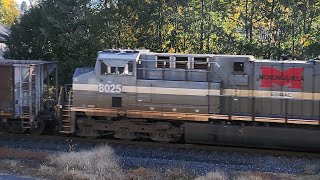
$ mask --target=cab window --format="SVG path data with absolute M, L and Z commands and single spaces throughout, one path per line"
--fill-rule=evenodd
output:
M 117 74 L 116 71 L 117 71 L 117 67 L 111 67 L 111 72 L 109 73 L 113 74 Z
M 101 67 L 100 65 L 101 75 L 105 75 L 108 74 L 108 66 L 103 62 L 100 63 Z
M 113 75 L 120 74 L 129 75 L 133 75 L 133 62 L 129 61 L 128 64 L 127 64 L 123 67 L 119 66 L 121 67 L 113 66 L 108 66 L 103 62 L 100 63 L 100 72 L 101 70 L 100 74 L 102 75 L 115 74 Z
M 244 72 L 244 62 L 234 62 L 234 72 Z
M 125 67 L 111 67 L 110 72 L 110 74 L 124 74 L 124 71 Z
M 118 69 L 117 74 L 124 74 L 124 71 L 125 67 L 117 67 Z

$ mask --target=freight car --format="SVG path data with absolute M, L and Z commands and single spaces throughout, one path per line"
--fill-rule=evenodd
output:
M 72 90 L 69 95 L 69 103 L 61 115 L 62 133 L 74 133 L 79 136 L 92 137 L 106 136 L 111 135 L 117 138 L 129 140 L 138 139 L 149 139 L 161 142 L 174 142 L 182 140 L 188 143 L 216 144 L 298 149 L 320 150 L 320 62 L 315 60 L 309 61 L 290 61 L 256 60 L 253 56 L 243 55 L 184 54 L 168 53 L 153 53 L 147 50 L 132 51 L 128 50 L 108 50 L 98 53 L 95 68 L 77 68 L 73 77 Z
M 57 78 L 56 63 L 54 62 L 39 61 L 33 60 L 10 60 L 0 59 L 0 120 L 3 131 L 17 133 L 23 133 L 28 130 L 33 134 L 39 134 L 43 132 L 47 124 L 53 123 L 55 111 L 54 109 L 56 102 L 56 94 L 55 87 L 57 84 Z

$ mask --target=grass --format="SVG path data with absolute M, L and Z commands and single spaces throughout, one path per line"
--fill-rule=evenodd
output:
M 212 171 L 203 176 L 201 176 L 195 179 L 196 180 L 228 180 L 229 178 L 225 173 L 218 171 Z
M 42 175 L 51 177 L 55 179 L 75 179 L 80 180 L 103 179 L 111 179 L 115 180 L 119 179 L 124 179 L 124 174 L 113 151 L 114 150 L 107 146 L 102 146 L 89 151 L 62 153 L 58 154 L 49 156 L 49 163 L 40 166 L 40 174 Z
M 28 150 L 22 150 L 18 149 L 8 148 L 2 147 L 4 148 L 0 148 L 0 158 L 6 158 L 11 159 L 9 158 L 16 159 L 30 159 L 45 160 L 48 155 L 47 153 L 40 152 L 36 152 Z
M 320 174 L 320 163 L 318 164 L 308 164 L 304 166 L 304 174 L 307 175 L 311 175 Z
M 213 170 L 202 176 L 198 176 L 193 172 L 189 172 L 183 168 L 169 169 L 165 171 L 160 171 L 143 168 L 142 167 L 130 170 L 125 170 L 121 167 L 113 149 L 107 146 L 101 146 L 91 150 L 76 152 L 72 151 L 63 153 L 53 154 L 8 148 L 0 148 L 0 172 L 10 173 L 22 175 L 27 175 L 33 177 L 48 179 L 67 180 L 105 180 L 109 179 L 120 180 L 149 180 L 147 179 L 172 180 L 178 179 L 181 180 L 190 180 L 188 179 L 200 180 L 271 180 L 285 179 L 292 180 L 299 180 L 308 179 L 313 180 L 320 179 L 320 164 L 311 164 L 304 167 L 304 175 L 277 174 L 275 173 L 249 172 L 236 172 L 226 173 L 222 171 Z
M 36 177 L 38 172 L 37 168 L 33 168 L 29 166 L 29 164 L 21 160 L 7 159 L 1 159 L 0 162 L 0 172 L 3 173 L 13 174 L 17 174 L 25 176 Z
M 282 173 L 273 173 L 263 172 L 265 173 L 259 172 L 234 172 L 233 175 L 234 178 L 232 179 L 239 180 L 319 180 L 320 178 L 320 174 L 316 175 L 294 175 Z

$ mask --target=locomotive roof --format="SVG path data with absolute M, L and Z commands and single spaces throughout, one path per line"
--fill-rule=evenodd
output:
M 251 59 L 255 57 L 251 55 L 232 55 L 216 54 L 192 54 L 176 53 L 161 53 L 149 52 L 151 53 L 147 53 L 147 55 L 151 55 L 164 56 L 182 56 L 186 57 L 184 56 L 200 57 L 246 57 Z
M 308 61 L 296 60 L 270 60 L 262 59 L 264 60 L 256 59 L 255 62 L 257 63 L 261 62 L 262 63 L 275 63 L 279 64 L 281 63 L 300 64 L 304 64 L 313 63 L 316 61 L 312 60 Z
M 129 61 L 136 60 L 138 59 L 140 54 L 148 55 L 163 56 L 187 57 L 196 57 L 203 58 L 207 57 L 218 58 L 224 58 L 228 59 L 228 57 L 233 58 L 247 58 L 250 60 L 248 61 L 253 61 L 256 63 L 271 63 L 278 64 L 282 63 L 291 64 L 309 64 L 314 63 L 317 61 L 315 60 L 311 60 L 307 61 L 301 60 L 281 60 L 261 59 L 257 59 L 252 55 L 236 55 L 214 54 L 197 54 L 175 53 L 161 53 L 151 52 L 148 50 L 139 50 L 117 49 L 110 49 L 112 50 L 107 50 L 100 52 L 99 51 L 98 58 L 96 59 L 106 61 L 106 60 L 110 61 L 114 60 L 121 61 Z
M 164 56 L 186 56 L 201 57 L 206 57 L 213 56 L 213 54 L 192 54 L 176 53 L 159 53 L 152 52 L 148 53 L 145 54 L 149 55 Z
M 84 74 L 94 71 L 94 68 L 90 67 L 84 67 L 82 68 L 78 68 L 76 69 L 74 74 L 73 77 L 76 77 L 81 75 Z
M 131 51 L 133 52 L 116 51 L 102 51 L 104 52 L 99 52 L 97 60 L 122 60 L 126 61 L 131 60 L 136 60 L 139 56 L 139 52 Z

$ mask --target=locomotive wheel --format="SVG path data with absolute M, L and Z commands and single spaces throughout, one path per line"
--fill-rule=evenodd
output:
M 77 135 L 83 137 L 89 138 L 90 139 L 94 139 L 98 137 L 99 137 L 99 135 L 97 131 L 93 130 L 93 128 L 89 126 L 78 126 L 79 128 L 78 132 L 77 130 L 76 133 Z
M 166 122 L 159 122 L 155 123 L 155 132 L 154 130 L 151 134 L 150 132 L 150 139 L 154 141 L 161 142 L 176 142 L 180 140 L 182 132 L 181 132 L 179 124 L 170 123 Z
M 2 125 L 2 130 L 3 128 L 2 132 L 6 133 L 10 133 L 10 132 L 15 134 L 19 134 L 26 133 L 24 132 L 28 129 L 22 127 L 22 124 L 19 122 L 3 122 Z
M 0 117 L 0 131 L 3 132 L 4 130 L 4 124 L 3 126 L 4 123 L 2 119 Z
M 9 127 L 7 122 L 1 122 L 1 129 L 2 133 L 9 133 L 10 131 L 9 132 Z
M 36 120 L 35 123 L 34 121 L 30 129 L 30 133 L 34 135 L 39 135 L 43 133 L 46 127 L 45 121 L 41 119 L 40 120 Z
M 162 130 L 163 131 L 158 131 L 150 136 L 151 139 L 155 141 L 162 142 L 170 142 L 174 140 L 169 136 L 168 137 L 167 132 Z
M 95 130 L 94 131 L 93 125 L 95 124 L 91 121 L 89 121 L 85 118 L 79 118 L 79 120 L 77 120 L 77 130 L 75 132 L 77 136 L 85 137 L 91 139 L 93 139 L 99 137 L 99 133 Z
M 126 140 L 132 140 L 136 138 L 133 134 L 133 133 L 130 132 L 128 128 L 119 128 L 118 132 L 117 130 L 116 133 L 115 132 L 114 137 L 119 139 Z
M 21 126 L 9 125 L 8 127 L 10 132 L 14 133 L 15 134 L 20 134 L 25 133 L 27 129 L 26 129 Z

